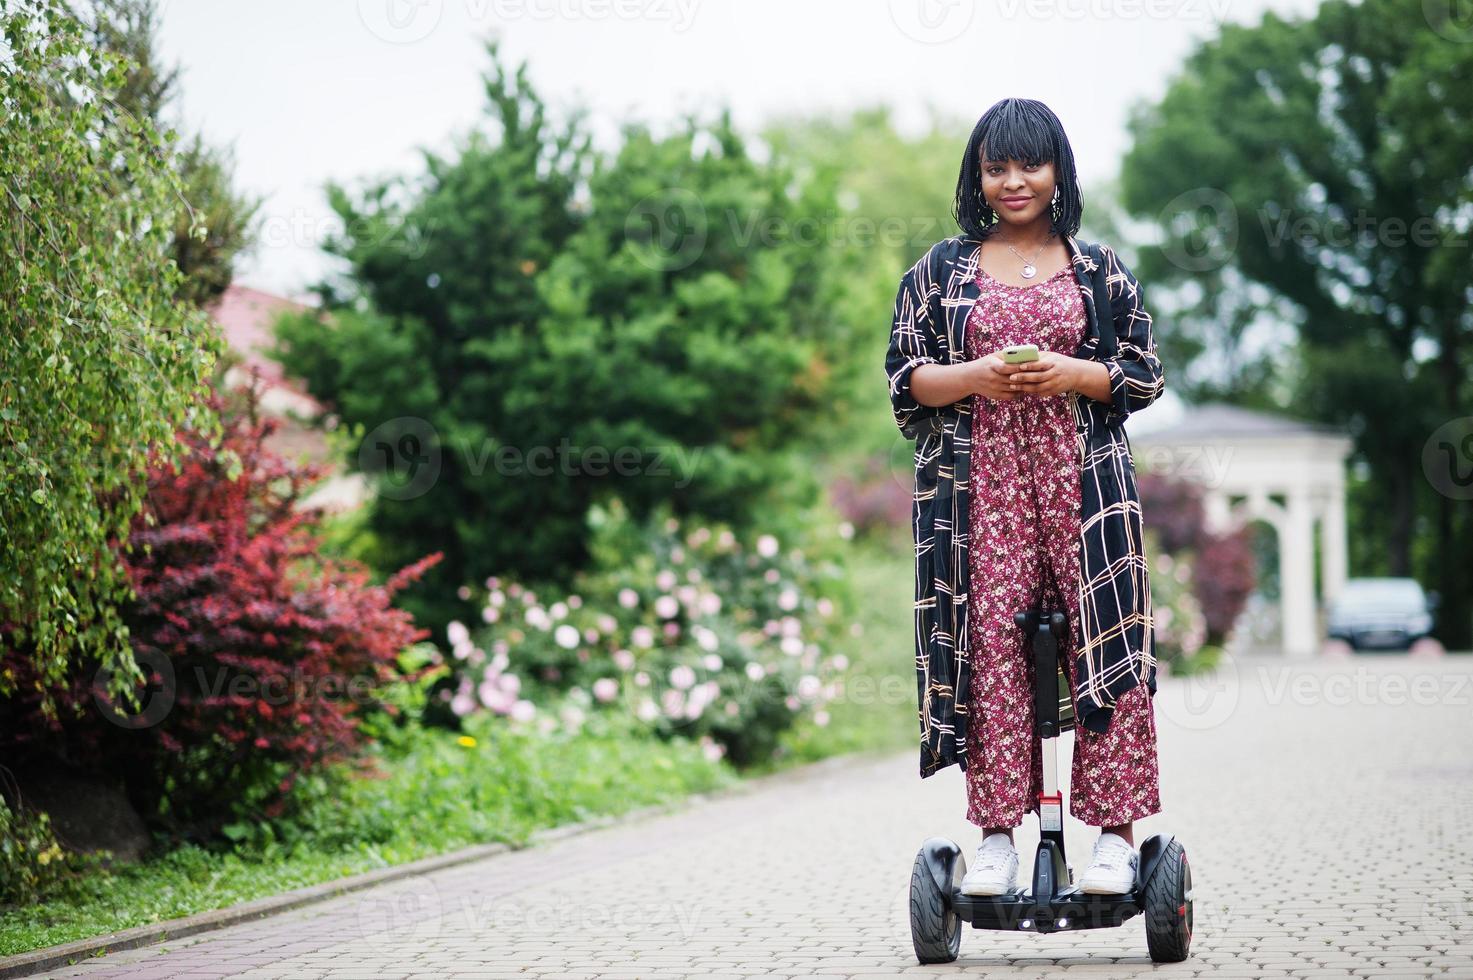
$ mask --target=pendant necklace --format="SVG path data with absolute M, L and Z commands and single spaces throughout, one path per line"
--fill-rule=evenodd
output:
M 1023 278 L 1031 280 L 1037 275 L 1037 269 L 1034 262 L 1053 237 L 1055 233 L 1051 231 L 1043 243 L 1035 254 L 1032 260 L 1027 259 L 1009 244 L 1006 246 L 1017 255 L 1020 259 L 1024 259 L 1024 265 L 1021 274 Z

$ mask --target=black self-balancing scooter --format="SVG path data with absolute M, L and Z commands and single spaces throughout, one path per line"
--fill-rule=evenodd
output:
M 1070 642 L 1065 613 L 1033 609 L 1016 613 L 1015 620 L 1031 640 L 1035 670 L 1035 732 L 1041 741 L 1043 790 L 1039 798 L 1040 840 L 1036 854 L 1031 887 L 996 896 L 968 896 L 959 890 L 967 868 L 960 847 L 941 835 L 925 840 L 914 862 L 910 888 L 910 919 L 915 952 L 921 964 L 952 962 L 958 957 L 963 920 L 977 928 L 1055 933 L 1060 931 L 1118 926 L 1144 912 L 1149 953 L 1154 962 L 1179 962 L 1187 959 L 1193 923 L 1191 871 L 1182 844 L 1169 834 L 1155 834 L 1141 844 L 1136 881 L 1130 892 L 1114 895 L 1079 892 L 1066 861 L 1063 828 L 1063 800 L 1057 784 L 1055 739 L 1060 733 L 1060 700 L 1057 682 L 1058 650 Z

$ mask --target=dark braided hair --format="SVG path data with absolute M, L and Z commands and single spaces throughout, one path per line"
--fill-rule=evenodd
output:
M 1000 221 L 995 211 L 986 203 L 981 187 L 982 155 L 999 160 L 1020 160 L 1026 163 L 1053 163 L 1061 213 L 1056 218 L 1050 213 L 1051 226 L 1056 233 L 1077 235 L 1084 205 L 1078 182 L 1072 149 L 1058 117 L 1043 103 L 1034 99 L 1005 98 L 987 109 L 976 124 L 967 144 L 957 184 L 953 214 L 958 224 L 967 235 L 979 239 L 986 238 Z

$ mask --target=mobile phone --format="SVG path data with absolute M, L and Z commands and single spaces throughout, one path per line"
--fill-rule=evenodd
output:
M 1010 364 L 1015 364 L 1039 360 L 1039 350 L 1037 345 L 1031 344 L 1015 345 L 1003 348 L 1000 353 L 1004 362 Z

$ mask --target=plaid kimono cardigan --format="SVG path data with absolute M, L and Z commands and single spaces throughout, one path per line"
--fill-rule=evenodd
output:
M 970 680 L 968 613 L 971 397 L 946 406 L 921 406 L 910 393 L 910 374 L 921 363 L 956 364 L 966 361 L 964 324 L 979 295 L 977 277 L 981 241 L 958 235 L 936 243 L 900 280 L 885 366 L 894 418 L 905 437 L 916 439 L 912 518 L 915 546 L 914 632 L 921 736 L 920 774 L 923 779 L 954 763 L 966 770 L 967 696 Z M 1129 443 L 1121 422 L 1156 399 L 1164 388 L 1164 377 L 1138 281 L 1107 245 L 1083 247 L 1065 235 L 1088 320 L 1086 336 L 1072 356 L 1102 361 L 1110 372 L 1110 404 L 1074 392 L 1068 395 L 1075 420 L 1081 477 L 1080 585 L 1079 600 L 1082 649 L 1073 652 L 1078 683 L 1078 723 L 1094 732 L 1106 731 L 1117 699 L 1141 681 L 1156 689 L 1152 610 L 1139 501 Z M 1096 270 L 1102 272 L 1115 337 L 1101 336 L 1095 301 Z

